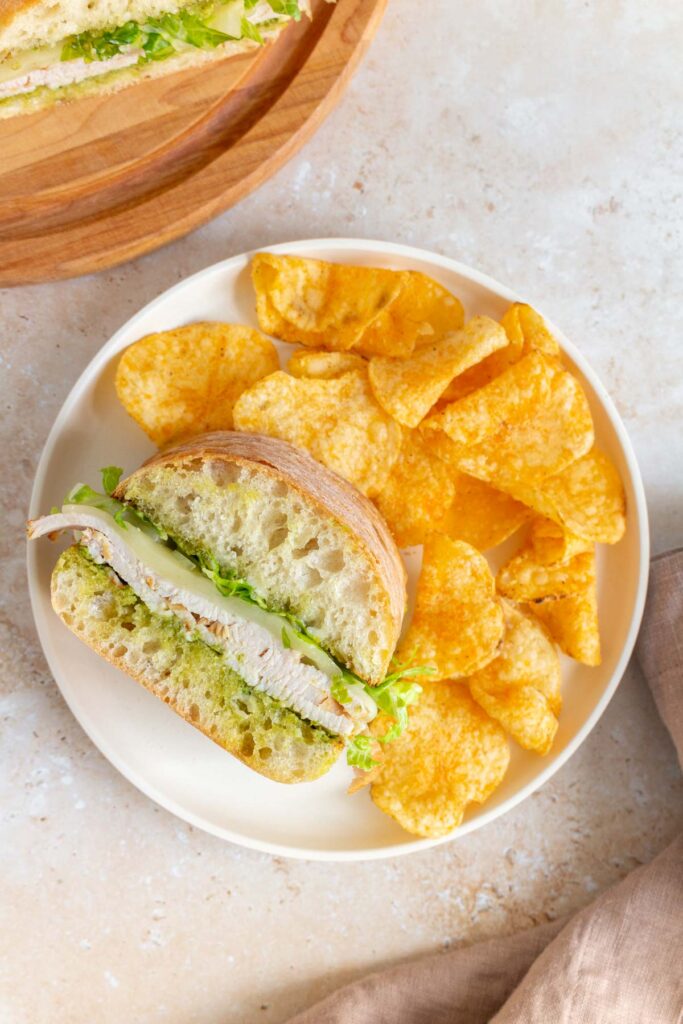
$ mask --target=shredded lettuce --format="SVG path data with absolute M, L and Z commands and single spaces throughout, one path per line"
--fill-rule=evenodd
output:
M 101 468 L 102 481 L 103 489 L 107 495 L 111 495 L 117 486 L 123 473 L 123 467 L 109 466 Z
M 166 532 L 148 519 L 145 515 L 127 506 L 111 496 L 112 492 L 116 487 L 123 472 L 122 468 L 114 466 L 108 466 L 101 469 L 103 493 L 96 491 L 87 484 L 77 483 L 64 498 L 63 504 L 80 504 L 92 506 L 108 513 L 116 523 L 125 529 L 129 523 L 137 527 L 158 540 L 166 542 L 169 538 Z M 53 508 L 52 513 L 61 510 Z
M 300 11 L 298 0 L 266 0 L 274 13 L 285 16 L 290 17 L 298 22 L 301 18 L 301 9 Z
M 388 743 L 398 738 L 408 726 L 408 708 L 418 701 L 422 688 L 414 679 L 420 676 L 432 674 L 434 670 L 427 666 L 417 666 L 409 667 L 397 664 L 395 670 L 391 673 L 377 686 L 370 686 L 364 683 L 353 674 L 344 669 L 332 681 L 331 694 L 341 705 L 348 704 L 352 699 L 348 688 L 350 683 L 360 684 L 365 692 L 375 703 L 379 709 L 393 719 L 393 723 L 385 734 L 373 738 L 380 743 Z M 361 743 L 360 748 L 351 741 L 347 748 L 347 764 L 363 768 L 362 760 L 369 759 L 370 768 L 379 763 L 370 758 L 368 744 Z M 355 738 L 370 741 L 372 737 L 361 737 Z
M 378 738 L 381 743 L 391 742 L 400 736 L 408 724 L 408 707 L 416 703 L 422 690 L 419 684 L 411 680 L 416 676 L 431 674 L 435 670 L 426 666 L 416 666 L 411 668 L 402 667 L 386 677 L 381 684 L 374 688 L 366 687 L 366 692 L 370 693 L 380 710 L 384 712 L 394 719 L 394 724 L 384 735 Z
M 267 604 L 254 590 L 246 580 L 240 579 L 226 573 L 220 568 L 216 559 L 211 556 L 199 556 L 191 559 L 212 582 L 221 595 L 228 597 L 235 597 L 269 611 Z
M 246 17 L 241 18 L 241 29 L 242 37 L 256 42 L 261 46 L 264 42 L 263 37 L 257 26 L 248 21 Z
M 88 505 L 106 512 L 114 518 L 115 522 L 125 528 L 126 524 L 124 517 L 127 507 L 106 493 L 97 492 L 87 484 L 77 484 L 65 497 L 64 504 L 79 504 Z
M 163 14 L 158 17 L 146 19 L 143 23 L 131 20 L 116 28 L 99 32 L 89 31 L 68 37 L 62 46 L 61 61 L 81 59 L 88 63 L 108 60 L 119 54 L 139 50 L 138 63 L 163 60 L 187 46 L 208 50 L 227 42 L 247 38 L 263 45 L 264 39 L 259 27 L 243 16 L 239 21 L 239 35 L 233 35 L 220 30 L 212 25 L 214 18 L 222 25 L 221 8 L 227 7 L 226 0 L 200 4 L 174 14 Z M 275 24 L 281 18 L 301 19 L 301 13 L 298 0 L 266 0 L 276 17 Z M 260 0 L 243 0 L 236 12 L 247 11 L 255 7 Z M 231 18 L 224 27 L 233 27 Z M 227 0 L 234 3 L 241 0 Z M 271 25 L 270 21 L 261 24 Z
M 351 699 L 348 688 L 348 684 L 344 674 L 341 673 L 332 679 L 330 689 L 331 696 L 339 703 L 343 705 L 350 703 Z
M 351 738 L 347 742 L 347 763 L 351 766 L 356 767 L 364 771 L 369 771 L 380 763 L 372 757 L 374 741 L 372 737 L 364 735 L 359 735 Z

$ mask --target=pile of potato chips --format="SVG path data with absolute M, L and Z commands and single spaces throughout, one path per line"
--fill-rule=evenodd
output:
M 465 322 L 462 303 L 439 284 L 422 273 L 340 265 L 262 252 L 252 262 L 258 322 L 264 332 L 298 347 L 282 372 L 273 343 L 251 328 L 224 324 L 196 324 L 144 338 L 126 350 L 119 364 L 115 386 L 124 406 L 159 446 L 210 429 L 234 429 L 276 436 L 298 446 L 354 484 L 376 504 L 400 546 L 425 545 L 414 615 L 397 654 L 398 662 L 430 668 L 404 735 L 381 749 L 381 763 L 369 775 L 373 800 L 412 834 L 432 837 L 444 835 L 459 825 L 469 803 L 484 801 L 503 779 L 510 758 L 508 736 L 525 749 L 544 756 L 552 747 L 561 708 L 559 651 L 587 665 L 600 664 L 595 543 L 617 543 L 625 531 L 625 495 L 617 469 L 594 444 L 593 420 L 582 386 L 563 363 L 560 347 L 540 315 L 527 305 L 513 303 L 499 323 L 482 315 Z M 500 544 L 524 526 L 523 544 L 494 577 L 482 553 Z

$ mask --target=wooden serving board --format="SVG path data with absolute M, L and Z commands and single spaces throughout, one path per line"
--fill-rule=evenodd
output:
M 335 4 L 312 0 L 313 17 L 288 26 L 277 40 L 258 50 L 137 85 L 109 96 L 88 98 L 38 113 L 0 121 L 0 286 L 65 278 L 104 269 L 139 256 L 183 235 L 217 215 L 264 182 L 310 137 L 337 101 L 377 29 L 387 0 L 340 0 Z

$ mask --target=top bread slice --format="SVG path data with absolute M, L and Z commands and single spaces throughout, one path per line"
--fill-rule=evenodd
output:
M 217 432 L 206 434 L 155 455 L 117 487 L 115 497 L 131 504 L 168 532 L 186 554 L 213 557 L 224 571 L 246 580 L 273 610 L 288 611 L 300 618 L 332 655 L 370 684 L 379 683 L 385 675 L 399 637 L 406 604 L 405 569 L 389 530 L 373 505 L 348 482 L 312 459 L 308 454 L 280 440 L 246 433 Z

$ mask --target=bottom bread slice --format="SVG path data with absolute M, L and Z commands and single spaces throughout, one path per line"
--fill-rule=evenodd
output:
M 55 610 L 72 632 L 107 660 L 155 694 L 191 724 L 257 772 L 273 780 L 288 783 L 313 780 L 324 774 L 338 758 L 344 742 L 320 727 L 305 720 L 273 698 L 253 689 L 225 664 L 223 658 L 200 640 L 188 640 L 178 620 L 153 613 L 108 567 L 94 563 L 84 548 L 75 544 L 61 555 L 52 574 L 52 602 Z

